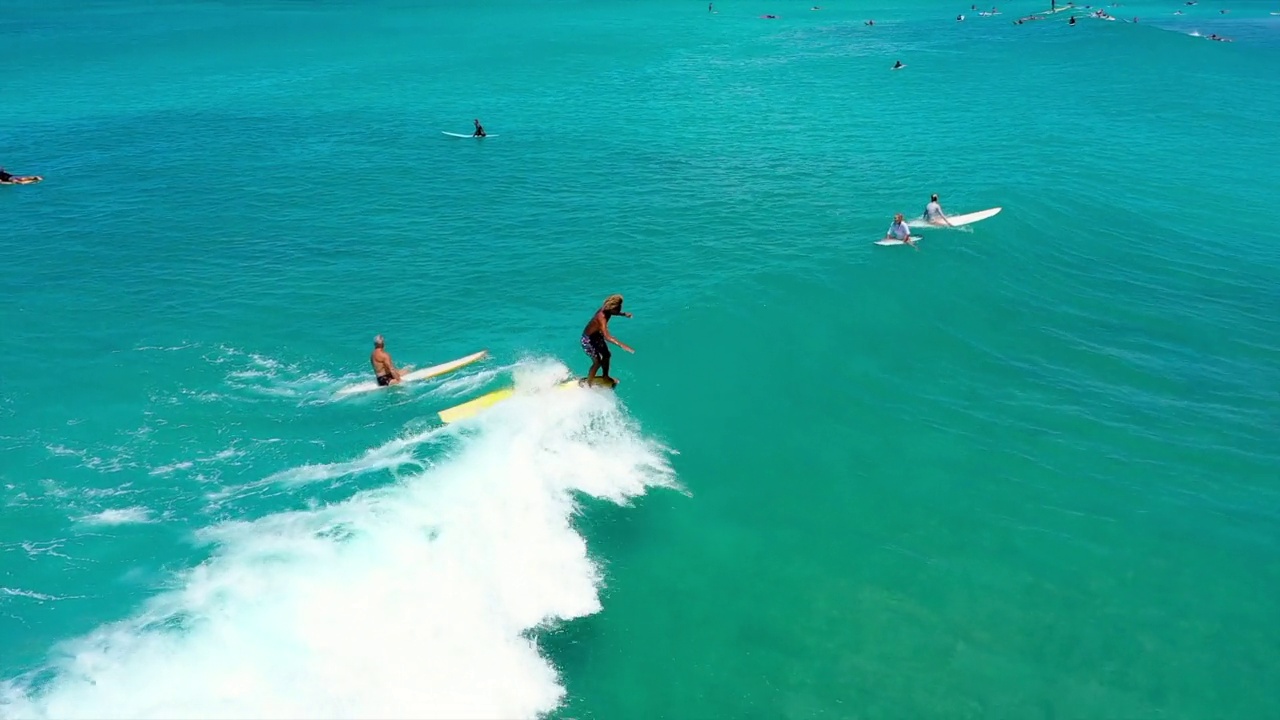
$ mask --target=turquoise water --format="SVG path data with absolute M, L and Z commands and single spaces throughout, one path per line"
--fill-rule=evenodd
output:
M 16 718 L 334 717 L 1257 718 L 1280 716 L 1280 633 L 1273 599 L 1280 595 L 1280 235 L 1266 210 L 1280 186 L 1275 5 L 1125 4 L 1141 22 L 1010 23 L 1039 4 L 1003 4 L 996 18 L 940 2 L 824 7 L 799 2 L 699 3 L 145 3 L 17 0 L 0 17 L 7 57 L 0 164 L 45 182 L 0 189 L 0 348 L 0 549 L 0 716 Z M 612 326 L 637 354 L 616 354 L 617 394 L 538 391 L 586 365 L 577 334 L 601 299 L 620 291 L 634 316 Z M 424 366 L 487 348 L 492 358 L 442 380 L 336 401 L 336 390 L 363 380 L 374 333 L 400 362 Z M 934 191 L 953 214 L 1002 205 L 1002 214 L 964 230 L 924 230 L 918 251 L 874 246 L 895 211 L 917 214 Z M 515 382 L 521 394 L 470 422 L 442 428 L 437 411 Z M 476 116 L 499 138 L 459 141 Z

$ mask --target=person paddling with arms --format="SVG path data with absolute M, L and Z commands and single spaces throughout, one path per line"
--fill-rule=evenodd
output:
M 894 221 L 886 233 L 885 240 L 894 239 L 916 248 L 914 239 L 910 234 L 910 230 L 902 213 L 897 213 L 894 218 Z
M 598 370 L 602 370 L 602 377 L 615 385 L 619 382 L 610 376 L 611 353 L 606 343 L 613 343 L 627 352 L 634 353 L 633 349 L 613 336 L 609 330 L 608 325 L 610 318 L 617 316 L 632 318 L 631 314 L 622 311 L 623 295 L 615 294 L 608 297 L 584 328 L 580 342 L 583 350 L 593 361 L 587 379 L 589 385 L 594 378 Z
M 396 368 L 390 355 L 385 350 L 385 341 L 382 335 L 377 335 L 374 339 L 374 349 L 370 357 L 378 386 L 386 386 L 401 383 L 401 371 Z

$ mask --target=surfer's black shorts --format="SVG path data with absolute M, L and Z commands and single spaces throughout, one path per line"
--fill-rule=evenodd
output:
M 581 339 L 581 346 L 584 352 L 595 361 L 602 361 L 609 358 L 611 354 L 602 335 L 597 333 L 590 335 L 583 335 Z
M 376 378 L 377 386 L 387 386 L 391 383 L 392 377 L 391 375 L 378 375 Z

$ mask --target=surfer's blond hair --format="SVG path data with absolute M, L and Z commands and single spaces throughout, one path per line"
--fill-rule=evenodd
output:
M 603 303 L 602 307 L 605 311 L 616 312 L 620 311 L 624 300 L 623 295 L 619 294 L 613 294 L 606 298 Z

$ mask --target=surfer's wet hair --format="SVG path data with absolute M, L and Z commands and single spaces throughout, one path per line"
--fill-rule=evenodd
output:
M 606 298 L 602 306 L 602 308 L 606 311 L 615 313 L 620 311 L 623 304 L 623 296 L 620 294 L 614 294 Z

